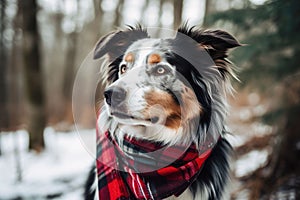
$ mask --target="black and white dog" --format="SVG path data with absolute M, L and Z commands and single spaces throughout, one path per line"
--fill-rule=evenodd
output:
M 106 56 L 106 60 L 103 66 L 105 73 L 106 88 L 104 93 L 105 103 L 99 115 L 97 123 L 98 138 L 97 145 L 97 167 L 91 171 L 86 185 L 85 198 L 90 199 L 154 199 L 222 199 L 229 177 L 229 158 L 232 148 L 224 137 L 226 131 L 224 127 L 227 113 L 226 94 L 231 92 L 230 78 L 234 76 L 231 65 L 227 59 L 228 49 L 240 46 L 239 42 L 227 32 L 219 30 L 212 31 L 208 30 L 204 31 L 184 25 L 178 29 L 174 38 L 160 39 L 150 38 L 146 30 L 139 26 L 113 32 L 100 39 L 94 50 L 94 60 Z M 167 148 L 158 155 L 142 155 L 162 148 Z M 112 147 L 108 147 L 104 140 L 108 140 Z M 105 163 L 108 159 L 113 165 Z M 182 152 L 178 153 L 179 148 Z

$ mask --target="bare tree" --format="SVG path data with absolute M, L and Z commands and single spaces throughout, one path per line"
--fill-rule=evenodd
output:
M 0 67 L 0 92 L 1 90 L 0 99 L 0 130 L 3 128 L 7 128 L 8 124 L 8 119 L 7 106 L 6 101 L 7 103 L 7 95 L 6 80 L 5 75 L 6 77 L 7 61 L 6 47 L 5 45 L 4 32 L 6 29 L 6 17 L 5 13 L 6 5 L 6 0 L 2 0 L 1 4 L 0 17 L 0 44 L 0 58 L 1 62 Z M 1 154 L 1 147 L 0 149 L 0 156 Z
M 8 115 L 7 113 L 8 126 L 10 130 L 16 130 L 21 121 L 22 115 L 19 114 L 24 112 L 23 108 L 21 104 L 22 100 L 21 93 L 21 81 L 23 80 L 21 72 L 22 62 L 19 61 L 22 60 L 21 51 L 21 33 L 20 29 L 21 25 L 21 13 L 19 8 L 17 12 L 12 21 L 14 31 L 11 46 L 8 50 L 7 66 L 6 77 L 6 85 L 7 83 L 6 90 L 7 88 L 6 96 Z
M 36 19 L 38 9 L 36 0 L 19 0 L 18 5 L 21 12 L 22 19 L 23 39 L 23 49 L 22 47 L 24 62 L 24 67 L 26 91 L 27 98 L 29 106 L 28 126 L 29 138 L 29 148 L 34 150 L 39 151 L 43 150 L 44 146 L 44 142 L 43 133 L 45 126 L 46 122 L 45 111 L 45 104 L 44 91 L 43 78 L 40 57 L 40 41 L 38 28 L 37 17 Z

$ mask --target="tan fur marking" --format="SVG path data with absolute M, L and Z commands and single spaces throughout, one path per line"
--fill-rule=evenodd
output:
M 146 94 L 145 95 L 145 99 L 148 105 L 148 108 L 146 108 L 146 112 L 144 113 L 148 113 L 149 110 L 152 106 L 159 105 L 164 108 L 166 119 L 165 126 L 169 127 L 167 128 L 175 129 L 175 130 L 179 128 L 181 124 L 181 107 L 175 102 L 173 98 L 169 93 L 160 91 L 153 91 Z
M 128 53 L 125 57 L 125 61 L 128 62 L 134 62 L 134 54 L 132 53 Z
M 198 45 L 201 47 L 201 48 L 209 50 L 210 49 L 215 49 L 210 45 L 206 45 L 201 43 L 201 44 Z
M 187 87 L 186 86 L 184 92 L 182 95 L 183 107 L 182 111 L 182 116 L 185 122 L 195 117 L 199 116 L 202 111 L 202 109 L 193 90 Z
M 164 110 L 159 110 L 160 113 L 164 111 L 166 116 L 165 126 L 172 129 L 177 129 L 185 123 L 187 123 L 192 119 L 200 115 L 202 111 L 202 107 L 199 103 L 195 94 L 191 88 L 184 86 L 181 98 L 182 102 L 178 105 L 170 94 L 166 92 L 160 91 L 152 91 L 145 94 L 145 99 L 148 105 L 144 113 L 149 113 L 149 109 L 153 106 L 157 105 L 161 106 Z M 152 116 L 146 116 L 149 117 L 154 117 Z
M 148 57 L 148 64 L 155 64 L 161 62 L 161 56 L 158 54 L 154 54 L 156 53 L 152 54 Z
M 192 89 L 185 87 L 182 96 L 182 101 L 180 105 L 178 105 L 170 94 L 166 92 L 160 91 L 152 91 L 146 94 L 145 95 L 145 99 L 148 105 L 144 113 L 149 113 L 149 109 L 153 106 L 158 105 L 164 109 L 158 112 L 165 112 L 166 119 L 165 126 L 172 129 L 179 129 L 183 124 L 180 123 L 188 123 L 191 119 L 200 115 L 202 111 L 202 109 Z M 146 116 L 149 117 L 154 117 L 152 116 Z

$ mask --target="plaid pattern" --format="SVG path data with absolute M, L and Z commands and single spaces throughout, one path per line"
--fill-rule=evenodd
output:
M 155 199 L 162 199 L 173 195 L 178 196 L 190 186 L 197 177 L 205 160 L 210 156 L 211 148 L 200 155 L 194 144 L 192 144 L 187 149 L 181 146 L 175 146 L 167 147 L 160 144 L 147 141 L 139 140 L 125 136 L 121 142 L 114 139 L 108 131 L 103 134 L 97 133 L 97 167 L 99 198 L 101 200 L 108 200 Z M 165 164 L 169 165 L 158 169 L 158 164 Z M 149 156 L 148 153 L 156 152 L 160 152 L 154 156 Z M 153 171 L 152 169 L 157 169 Z

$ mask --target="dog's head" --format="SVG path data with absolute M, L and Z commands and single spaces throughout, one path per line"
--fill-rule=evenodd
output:
M 226 59 L 228 49 L 240 46 L 236 39 L 226 32 L 220 30 L 212 31 L 202 31 L 184 26 L 179 28 L 175 37 L 167 39 L 154 39 L 149 37 L 146 30 L 139 27 L 126 30 L 113 32 L 100 39 L 95 48 L 94 57 L 96 59 L 106 55 L 107 59 L 105 63 L 106 73 L 105 77 L 107 84 L 104 94 L 105 104 L 100 119 L 100 126 L 110 129 L 121 129 L 128 134 L 142 138 L 171 144 L 181 142 L 195 141 L 199 143 L 209 134 L 215 137 L 221 134 L 226 110 L 224 96 L 229 84 L 229 77 L 233 74 L 228 61 Z

